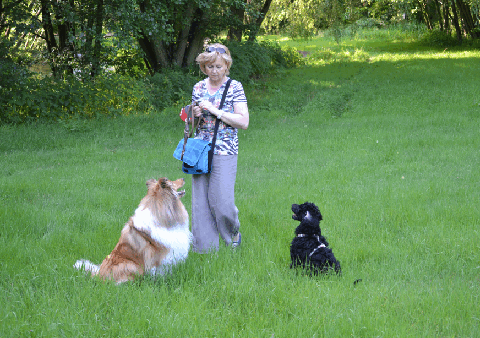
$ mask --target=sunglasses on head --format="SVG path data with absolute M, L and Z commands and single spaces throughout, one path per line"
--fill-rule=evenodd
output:
M 227 51 L 223 48 L 217 47 L 208 47 L 204 50 L 207 52 L 217 52 L 221 54 L 227 53 L 225 52 Z

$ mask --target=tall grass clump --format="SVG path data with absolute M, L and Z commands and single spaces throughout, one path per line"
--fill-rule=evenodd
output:
M 346 35 L 353 39 L 354 38 L 362 40 L 401 41 L 415 41 L 422 37 L 427 31 L 426 25 L 412 22 L 406 22 L 390 23 L 387 25 L 380 20 L 370 19 L 361 19 L 347 28 L 347 33 Z
M 457 40 L 451 33 L 443 31 L 437 30 L 431 30 L 424 34 L 419 41 L 421 44 L 432 47 L 446 48 L 450 47 L 459 46 L 461 43 L 461 41 Z

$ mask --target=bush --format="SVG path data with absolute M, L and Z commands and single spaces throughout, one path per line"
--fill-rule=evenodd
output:
M 147 77 L 144 81 L 147 87 L 149 100 L 154 108 L 160 111 L 179 102 L 183 103 L 191 101 L 191 97 L 193 85 L 200 79 L 197 77 L 185 70 L 178 68 L 176 69 L 166 69 L 161 72 L 156 74 L 152 77 Z
M 0 59 L 0 124 L 13 123 L 13 124 L 39 120 L 48 121 L 64 121 L 81 118 L 96 118 L 100 116 L 114 117 L 120 115 L 143 114 L 161 110 L 177 104 L 185 104 L 190 101 L 193 85 L 203 77 L 197 67 L 188 69 L 166 69 L 152 77 L 136 78 L 143 71 L 138 69 L 132 74 L 105 74 L 97 76 L 94 81 L 90 80 L 82 82 L 73 76 L 62 79 L 48 77 L 37 79 L 29 75 L 10 60 Z M 230 76 L 246 84 L 253 78 L 258 78 L 273 72 L 279 67 L 294 67 L 303 63 L 303 59 L 295 49 L 287 47 L 281 48 L 278 44 L 269 42 L 224 42 L 231 49 L 234 61 Z
M 283 67 L 288 68 L 297 66 L 303 64 L 303 60 L 300 54 L 294 48 L 288 47 L 280 47 L 277 43 L 265 41 L 260 43 L 254 42 L 230 42 L 226 41 L 225 44 L 231 51 L 233 59 L 233 63 L 231 73 L 231 77 L 242 82 L 247 82 L 273 72 L 279 67 Z
M 131 78 L 122 76 L 98 77 L 95 82 L 80 82 L 72 76 L 64 80 L 59 80 L 52 77 L 47 77 L 41 80 L 30 78 L 22 85 L 11 91 L 11 95 L 2 103 L 2 111 L 0 124 L 9 123 L 19 123 L 38 120 L 49 121 L 65 120 L 73 117 L 90 118 L 95 118 L 99 116 L 107 116 L 114 117 L 118 115 L 126 115 L 149 111 L 151 109 L 148 98 L 147 89 L 143 81 L 138 81 Z
M 0 42 L 0 124 L 4 121 L 6 112 L 5 106 L 12 98 L 16 92 L 21 91 L 24 86 L 28 83 L 29 78 L 31 75 L 26 68 L 18 65 L 8 56 L 8 47 L 5 42 Z
M 457 46 L 462 43 L 450 34 L 444 31 L 434 30 L 430 30 L 419 39 L 420 44 L 433 47 L 439 47 L 444 48 Z

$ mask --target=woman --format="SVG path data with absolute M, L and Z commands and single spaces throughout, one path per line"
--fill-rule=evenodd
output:
M 194 117 L 202 117 L 196 138 L 212 141 L 216 119 L 220 119 L 213 159 L 211 172 L 208 174 L 192 175 L 192 232 L 194 237 L 193 246 L 193 251 L 201 253 L 219 249 L 219 237 L 227 244 L 235 247 L 241 244 L 240 223 L 238 217 L 238 210 L 235 205 L 234 198 L 234 190 L 237 167 L 238 145 L 237 129 L 247 129 L 249 122 L 249 116 L 246 97 L 241 83 L 232 79 L 228 90 L 222 110 L 218 109 L 233 60 L 227 47 L 221 44 L 215 43 L 207 46 L 204 52 L 197 57 L 196 61 L 207 78 L 197 83 L 193 88 L 192 101 L 200 104 L 194 108 Z

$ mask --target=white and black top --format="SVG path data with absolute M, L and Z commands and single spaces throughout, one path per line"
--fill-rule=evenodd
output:
M 215 147 L 214 154 L 219 155 L 238 155 L 238 130 L 220 120 Z M 194 85 L 193 89 L 192 98 L 192 102 L 210 101 L 214 106 L 218 108 L 223 94 L 226 82 L 213 94 L 209 94 L 207 87 L 207 78 Z M 247 102 L 242 84 L 236 80 L 232 80 L 229 88 L 226 97 L 222 110 L 229 113 L 233 113 L 233 107 L 234 103 Z M 208 141 L 212 140 L 216 120 L 216 116 L 205 110 L 204 117 L 199 126 L 198 132 L 195 138 L 202 139 Z

